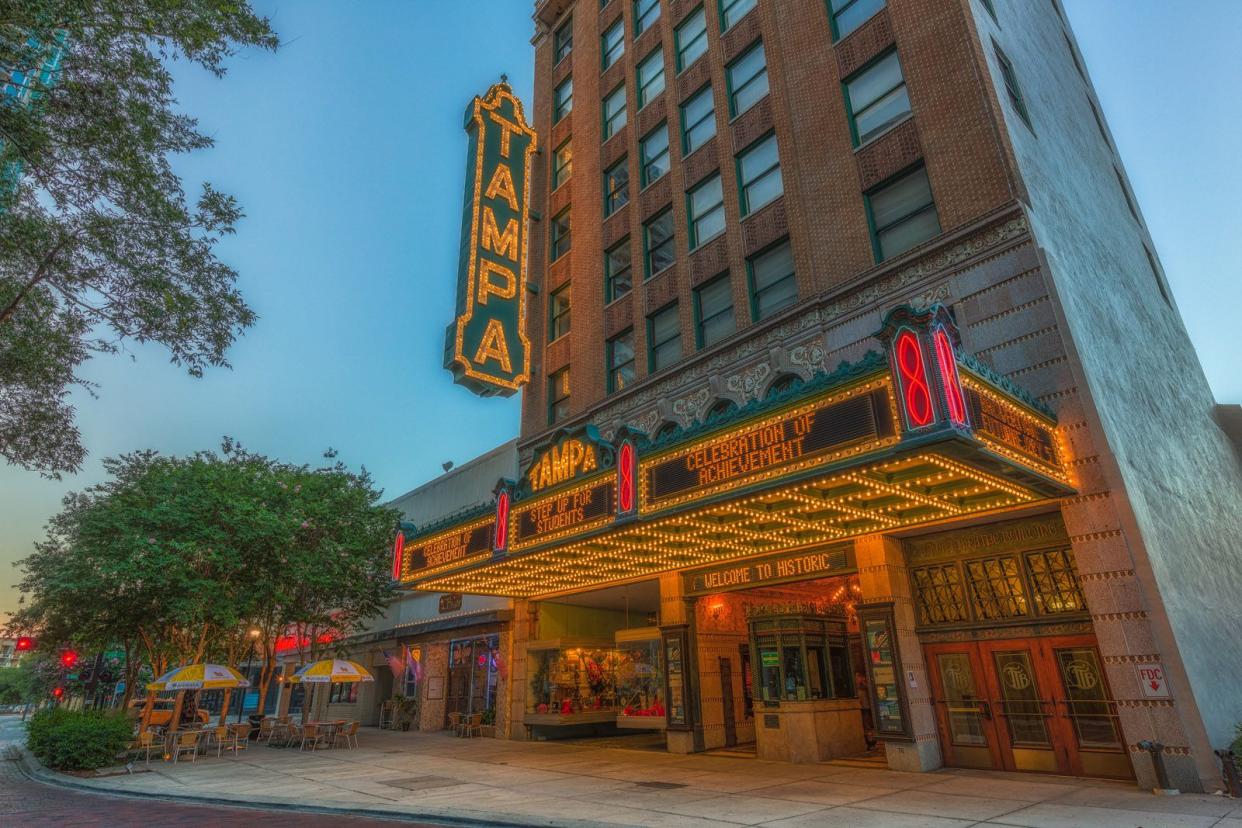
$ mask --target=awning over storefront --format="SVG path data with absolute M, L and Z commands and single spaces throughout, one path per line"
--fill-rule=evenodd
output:
M 406 537 L 396 569 L 401 585 L 426 590 L 528 597 L 597 586 L 616 581 L 781 551 L 815 547 L 849 538 L 1002 510 L 1073 493 L 1060 458 L 1051 412 L 971 359 L 957 356 L 959 341 L 948 312 L 938 307 L 920 313 L 904 306 L 890 313 L 878 337 L 886 349 L 735 412 L 655 440 L 624 428 L 609 442 L 590 427 L 556 434 L 529 464 L 521 481 L 501 481 L 493 510 Z

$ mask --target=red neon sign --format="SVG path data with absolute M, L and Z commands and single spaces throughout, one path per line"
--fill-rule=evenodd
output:
M 34 647 L 34 642 L 32 638 L 28 636 L 21 636 L 16 639 L 15 647 L 15 651 L 22 652 L 32 651 Z
M 894 346 L 905 411 L 910 425 L 914 427 L 926 426 L 933 422 L 935 414 L 922 351 L 915 333 L 904 329 L 897 337 Z
M 960 383 L 952 344 L 944 330 L 940 328 L 935 331 L 934 340 L 937 360 L 941 378 L 946 394 L 950 419 L 954 424 L 967 425 L 964 396 Z
M 393 554 L 393 569 L 392 576 L 393 580 L 400 580 L 403 566 L 404 533 L 399 530 L 394 541 Z
M 621 513 L 627 513 L 633 510 L 635 497 L 635 451 L 632 443 L 626 441 L 621 444 L 618 462 L 618 505 Z
M 510 496 L 508 491 L 502 491 L 497 495 L 496 514 L 496 521 L 494 533 L 494 550 L 503 551 L 507 549 L 507 539 L 510 502 Z

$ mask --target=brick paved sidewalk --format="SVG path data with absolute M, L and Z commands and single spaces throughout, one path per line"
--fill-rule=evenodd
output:
M 707 755 L 683 756 L 621 748 L 479 739 L 463 740 L 441 733 L 408 733 L 363 730 L 360 748 L 302 753 L 256 745 L 238 757 L 212 758 L 176 765 L 152 761 L 150 771 L 81 781 L 99 791 L 207 798 L 262 805 L 288 804 L 343 809 L 353 814 L 396 815 L 547 826 L 645 825 L 656 826 L 762 825 L 770 828 L 891 826 L 895 828 L 965 828 L 972 826 L 1159 828 L 1242 828 L 1242 801 L 1208 795 L 1156 796 L 1136 790 L 1132 784 L 1019 774 L 953 770 L 924 774 L 903 773 L 839 763 L 800 765 Z

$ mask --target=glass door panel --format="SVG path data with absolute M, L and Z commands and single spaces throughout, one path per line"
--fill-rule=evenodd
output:
M 1110 697 L 1098 654 L 1094 646 L 1053 647 L 1053 651 L 1063 695 L 1062 703 L 1078 750 L 1074 753 L 1082 774 L 1127 778 L 1132 776 L 1132 767 L 1121 739 L 1115 705 Z
M 979 746 L 987 747 L 988 742 L 985 732 L 985 712 L 988 703 L 979 696 L 968 653 L 944 653 L 937 656 L 949 727 L 949 735 L 954 745 Z
M 999 693 L 998 712 L 1005 725 L 1004 730 L 1009 742 L 1009 749 L 1015 769 L 1048 772 L 1070 772 L 1069 767 L 1063 767 L 1053 746 L 1048 719 L 1053 700 L 1041 696 L 1039 680 L 1031 650 L 993 651 L 994 680 Z
M 1000 740 L 987 693 L 987 684 L 976 644 L 950 645 L 928 645 L 926 653 L 944 756 L 947 764 L 962 767 L 997 769 L 1005 767 L 999 751 Z

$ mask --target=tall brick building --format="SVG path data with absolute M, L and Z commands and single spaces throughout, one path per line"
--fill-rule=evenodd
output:
M 531 384 L 525 389 L 520 444 L 524 475 L 504 496 L 493 552 L 430 569 L 407 563 L 401 579 L 419 588 L 513 596 L 507 736 L 537 738 L 607 726 L 663 729 L 670 751 L 727 749 L 800 762 L 859 752 L 878 740 L 889 766 L 914 770 L 951 765 L 1156 779 L 1142 740 L 1159 741 L 1172 784 L 1190 791 L 1219 784 L 1212 748 L 1226 745 L 1242 708 L 1242 636 L 1224 634 L 1242 593 L 1242 477 L 1058 0 L 541 0 L 536 5 L 534 125 L 541 141 L 531 189 Z

